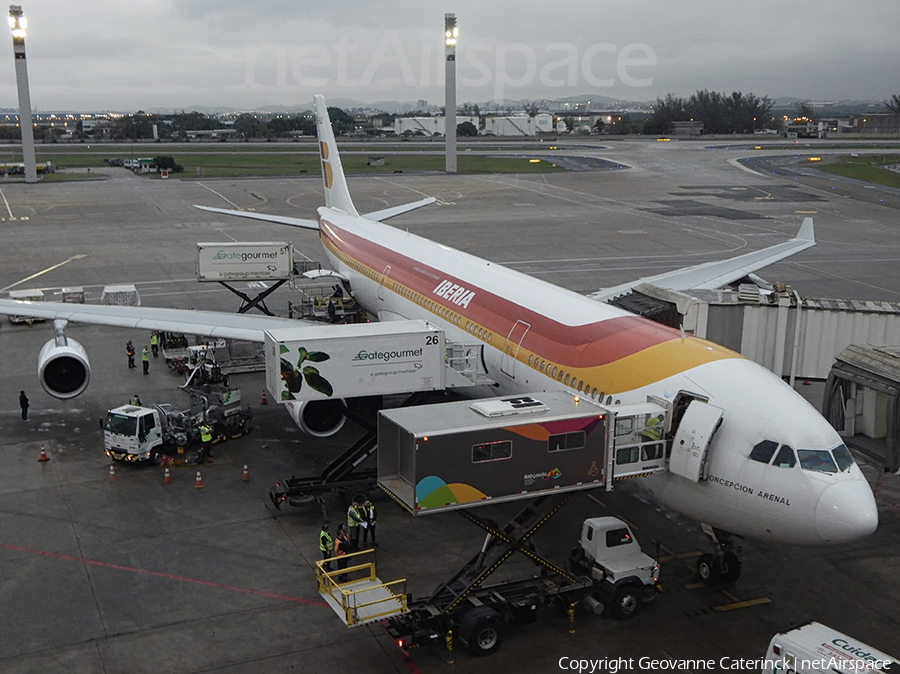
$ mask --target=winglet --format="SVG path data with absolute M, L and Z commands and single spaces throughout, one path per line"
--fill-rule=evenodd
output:
M 359 215 L 352 201 L 342 167 L 324 97 L 316 94 L 314 98 L 315 115 L 322 168 L 326 207 L 339 209 L 355 216 Z
M 815 243 L 815 239 L 813 219 L 814 218 L 808 217 L 804 219 L 796 237 L 796 239 L 806 241 L 811 243 Z

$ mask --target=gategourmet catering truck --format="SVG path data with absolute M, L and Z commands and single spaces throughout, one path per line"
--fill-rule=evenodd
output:
M 488 534 L 482 547 L 451 577 L 440 582 L 432 594 L 415 600 L 405 592 L 405 581 L 380 582 L 372 564 L 360 563 L 367 552 L 355 553 L 346 569 L 326 570 L 324 561 L 316 562 L 320 595 L 351 626 L 382 619 L 391 638 L 403 648 L 461 640 L 474 655 L 487 655 L 499 649 L 506 629 L 535 622 L 541 608 L 554 604 L 568 611 L 573 621 L 577 604 L 593 613 L 629 618 L 658 592 L 659 564 L 641 550 L 629 525 L 615 517 L 586 518 L 567 561 L 544 556 L 533 546 L 533 534 L 579 490 L 603 487 L 610 489 L 612 480 L 666 469 L 662 436 L 645 432 L 667 411 L 653 402 L 605 407 L 564 392 L 543 392 L 522 396 L 381 410 L 378 422 L 378 485 L 414 517 L 455 510 Z M 539 568 L 500 582 L 484 582 L 515 552 L 526 555 Z M 478 514 L 486 505 L 525 499 L 529 502 L 504 525 Z
M 147 406 L 125 405 L 109 410 L 103 423 L 105 452 L 111 459 L 129 462 L 148 461 L 157 465 L 162 456 L 169 453 L 183 453 L 188 463 L 199 463 L 205 459 L 203 447 L 198 447 L 201 439 L 201 426 L 206 424 L 210 429 L 215 440 L 238 437 L 249 431 L 251 426 L 252 411 L 242 408 L 240 390 L 219 384 L 208 384 L 184 390 L 190 394 L 191 403 L 188 409 L 176 409 L 169 404 Z
M 771 638 L 764 662 L 763 673 L 782 672 L 786 674 L 858 674 L 865 672 L 892 674 L 900 674 L 900 665 L 896 659 L 856 639 L 817 622 L 808 622 L 785 630 Z

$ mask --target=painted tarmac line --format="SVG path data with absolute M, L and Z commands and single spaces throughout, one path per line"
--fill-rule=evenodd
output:
M 317 600 L 296 597 L 236 586 L 174 574 L 149 570 L 75 556 L 27 548 L 10 544 L 0 543 L 0 548 L 30 554 L 37 555 L 95 566 L 184 582 L 188 582 L 218 589 L 222 589 L 256 595 L 285 601 L 327 607 L 325 602 Z

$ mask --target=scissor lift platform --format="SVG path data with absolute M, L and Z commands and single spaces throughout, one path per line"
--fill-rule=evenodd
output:
M 374 550 L 370 549 L 346 555 L 316 562 L 316 571 L 318 590 L 323 599 L 349 627 L 366 624 L 403 613 L 407 610 L 406 579 L 383 583 L 375 574 L 375 561 L 364 561 L 369 557 L 374 558 Z M 329 571 L 325 571 L 325 565 L 329 563 L 334 567 L 339 560 L 348 564 L 346 568 L 333 568 Z

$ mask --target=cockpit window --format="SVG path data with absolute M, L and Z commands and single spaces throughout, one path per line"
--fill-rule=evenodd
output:
M 774 441 L 764 440 L 756 445 L 752 450 L 749 458 L 752 460 L 767 464 L 769 463 L 773 456 L 778 445 Z
M 826 450 L 810 450 L 798 449 L 797 453 L 800 463 L 802 469 L 813 471 L 827 473 L 834 473 L 838 471 L 830 452 Z
M 847 471 L 853 464 L 854 460 L 846 446 L 842 443 L 832 450 L 832 453 L 841 472 Z
M 773 466 L 789 468 L 796 465 L 796 459 L 793 451 L 791 447 L 787 445 L 782 445 L 773 463 Z

